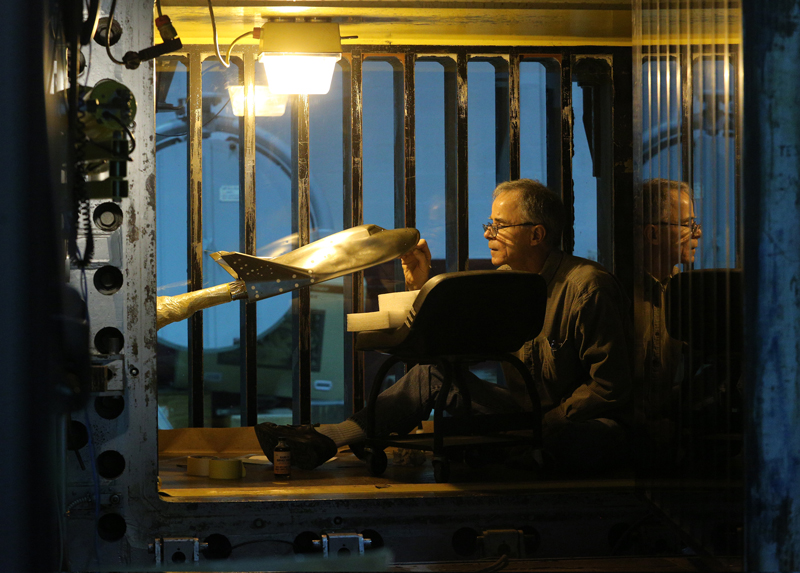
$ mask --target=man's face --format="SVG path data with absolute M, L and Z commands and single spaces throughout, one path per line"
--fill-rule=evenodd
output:
M 688 193 L 681 191 L 673 191 L 672 196 L 670 218 L 663 222 L 661 249 L 662 256 L 672 265 L 680 263 L 686 265 L 693 263 L 695 259 L 695 251 L 703 232 L 698 228 L 693 232 L 693 224 L 695 220 L 694 204 Z
M 492 236 L 491 230 L 485 231 L 484 236 L 487 240 L 491 255 L 491 261 L 494 266 L 508 265 L 515 270 L 527 270 L 531 255 L 531 231 L 533 227 L 527 226 L 516 226 L 499 230 L 496 237 Z M 499 226 L 514 225 L 531 222 L 526 220 L 520 209 L 519 191 L 508 191 L 501 194 L 492 202 L 491 221 Z

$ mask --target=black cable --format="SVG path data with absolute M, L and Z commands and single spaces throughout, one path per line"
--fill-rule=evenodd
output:
M 231 546 L 231 550 L 247 545 L 260 543 L 265 542 L 270 542 L 284 544 L 294 547 L 294 543 L 289 541 L 273 539 L 256 539 L 247 541 Z
M 112 60 L 112 62 L 118 65 L 125 65 L 124 62 L 115 59 L 110 50 L 110 36 L 114 20 L 114 13 L 116 4 L 116 0 L 112 0 L 111 7 L 109 13 L 109 19 L 108 26 L 106 30 L 106 37 L 105 46 L 108 57 Z
M 156 0 L 156 5 L 158 16 L 161 17 L 162 15 L 161 3 L 160 0 Z
M 128 151 L 128 160 L 133 161 L 129 154 L 132 154 L 136 147 L 136 141 L 134 136 L 127 125 L 115 115 L 109 112 L 104 113 L 104 117 L 108 116 L 118 123 L 125 131 L 131 142 L 132 146 Z
M 225 108 L 230 102 L 230 97 L 216 114 L 204 123 L 203 123 L 202 127 L 206 127 L 209 123 L 218 117 Z M 174 134 L 166 134 L 156 133 L 157 136 L 166 137 L 180 137 L 188 135 L 188 130 L 185 132 Z
M 503 569 L 508 565 L 509 561 L 508 555 L 504 554 L 498 560 L 484 568 L 477 571 L 476 573 L 493 573 L 499 571 Z

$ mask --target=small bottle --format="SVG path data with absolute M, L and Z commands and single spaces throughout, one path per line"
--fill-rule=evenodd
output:
M 273 464 L 274 478 L 279 479 L 286 479 L 290 478 L 291 472 L 291 451 L 289 446 L 286 442 L 285 438 L 281 437 L 273 451 Z

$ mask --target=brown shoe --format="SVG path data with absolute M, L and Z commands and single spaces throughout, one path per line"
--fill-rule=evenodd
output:
M 262 449 L 269 460 L 273 462 L 273 451 L 282 437 L 291 448 L 291 465 L 306 470 L 314 469 L 337 454 L 338 449 L 333 440 L 327 436 L 318 433 L 312 425 L 277 425 L 269 422 L 265 422 L 255 426 L 256 435 Z

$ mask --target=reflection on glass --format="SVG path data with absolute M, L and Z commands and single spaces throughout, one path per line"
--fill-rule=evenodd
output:
M 188 292 L 187 261 L 187 201 L 188 171 L 187 167 L 188 145 L 187 101 L 188 75 L 185 63 L 177 58 L 159 58 L 156 62 L 156 206 L 157 296 L 171 296 Z M 159 428 L 168 429 L 188 426 L 188 403 L 186 390 L 188 386 L 187 321 L 169 324 L 158 331 L 157 361 Z
M 643 156 L 642 180 L 661 178 L 665 179 L 680 180 L 682 176 L 682 146 L 680 136 L 680 125 L 682 113 L 681 97 L 682 85 L 677 61 L 674 57 L 668 58 L 651 58 L 644 62 L 642 69 Z
M 736 96 L 732 64 L 720 58 L 696 58 L 693 64 L 693 75 L 695 82 L 693 93 L 693 157 L 695 168 L 693 173 L 699 219 L 708 222 L 704 228 L 707 239 L 699 250 L 700 255 L 695 264 L 695 268 L 734 268 L 738 265 L 736 248 L 738 233 L 736 222 L 737 203 L 735 199 L 735 130 L 734 107 Z
M 341 66 L 336 65 L 330 91 L 325 95 L 309 95 L 309 117 L 311 200 L 313 211 L 312 224 L 312 238 L 319 238 L 343 230 L 343 120 L 343 90 L 351 87 L 342 85 L 343 74 Z M 344 420 L 344 276 L 310 288 L 311 314 L 311 351 L 312 355 L 311 376 L 311 420 L 316 423 L 336 423 Z

